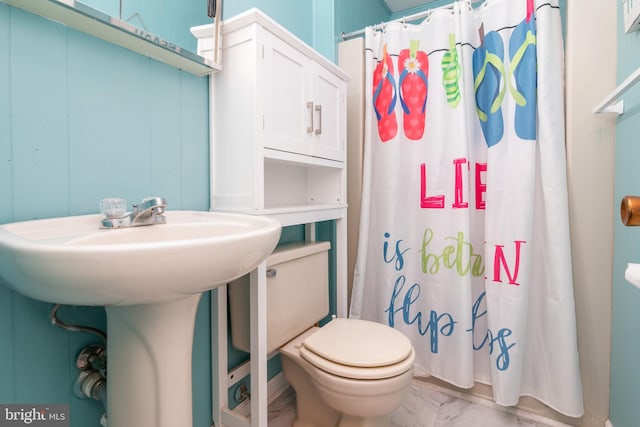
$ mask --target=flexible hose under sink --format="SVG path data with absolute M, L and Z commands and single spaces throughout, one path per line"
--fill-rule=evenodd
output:
M 51 309 L 49 317 L 52 324 L 66 330 L 74 332 L 81 332 L 90 333 L 98 336 L 103 339 L 106 344 L 107 338 L 106 333 L 96 328 L 91 327 L 87 326 L 69 324 L 59 319 L 57 313 L 61 306 L 61 304 L 54 304 Z

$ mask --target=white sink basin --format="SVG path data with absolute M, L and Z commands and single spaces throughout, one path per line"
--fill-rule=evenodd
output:
M 101 215 L 90 215 L 20 222 L 0 226 L 0 278 L 17 291 L 32 298 L 48 302 L 77 305 L 124 305 L 145 304 L 173 300 L 214 288 L 249 272 L 271 253 L 277 243 L 280 233 L 280 223 L 267 218 L 245 215 L 189 211 L 166 211 L 167 224 L 117 229 L 99 229 Z
M 253 270 L 272 252 L 279 239 L 281 227 L 276 220 L 255 216 L 191 211 L 165 211 L 167 223 L 122 229 L 99 229 L 101 215 L 92 215 L 40 220 L 0 225 L 0 280 L 24 295 L 47 302 L 77 305 L 105 305 L 107 317 L 107 342 L 108 364 L 107 389 L 108 427 L 192 427 L 191 369 L 193 334 L 197 307 L 202 292 L 222 285 Z

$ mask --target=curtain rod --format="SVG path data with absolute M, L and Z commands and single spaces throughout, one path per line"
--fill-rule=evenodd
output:
M 433 11 L 437 10 L 444 9 L 444 10 L 453 8 L 455 2 L 453 3 L 430 9 L 400 18 L 392 20 L 375 25 L 371 26 L 374 30 L 378 30 L 383 28 L 387 25 L 391 23 L 400 22 L 402 23 L 415 21 L 422 18 L 429 16 Z M 341 37 L 343 41 L 364 34 L 365 30 L 364 28 L 359 30 L 348 33 L 342 33 Z M 470 5 L 484 1 L 485 0 L 465 0 Z

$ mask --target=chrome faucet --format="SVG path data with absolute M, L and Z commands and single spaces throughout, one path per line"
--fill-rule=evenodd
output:
M 149 197 L 142 200 L 140 204 L 133 204 L 131 212 L 126 212 L 126 201 L 123 199 L 103 199 L 100 203 L 101 212 L 105 216 L 101 221 L 101 228 L 122 228 L 166 223 L 166 218 L 164 214 L 166 206 L 166 200 L 161 197 Z

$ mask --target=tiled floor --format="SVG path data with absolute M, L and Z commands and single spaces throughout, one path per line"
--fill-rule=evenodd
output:
M 392 415 L 392 427 L 552 427 L 560 427 L 564 424 L 532 415 L 524 414 L 521 410 L 516 412 L 504 410 L 492 403 L 481 398 L 472 398 L 468 399 L 464 396 L 429 383 L 415 379 L 412 384 L 410 392 L 402 407 L 395 411 Z M 295 415 L 295 395 L 292 390 L 288 389 L 269 406 L 269 427 L 291 427 Z

